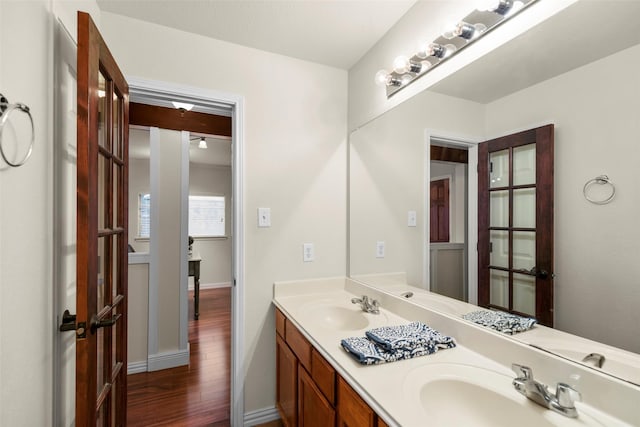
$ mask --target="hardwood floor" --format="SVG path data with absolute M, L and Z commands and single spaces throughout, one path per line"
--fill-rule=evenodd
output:
M 195 426 L 228 427 L 230 414 L 230 380 L 231 288 L 200 290 L 200 316 L 198 321 L 193 321 L 193 292 L 189 298 L 189 320 L 190 364 L 188 366 L 152 372 L 128 375 L 128 412 L 127 420 L 129 426 Z

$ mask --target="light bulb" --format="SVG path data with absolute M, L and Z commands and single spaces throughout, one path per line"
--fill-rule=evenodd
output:
M 201 137 L 198 147 L 201 149 L 206 149 L 208 148 L 207 143 L 205 137 Z
M 478 10 L 483 11 L 487 11 L 496 13 L 503 16 L 507 16 L 510 15 L 523 7 L 524 5 L 523 1 L 519 0 L 482 0 L 477 8 Z
M 390 76 L 388 72 L 385 70 L 380 70 L 376 73 L 375 77 L 375 81 L 378 86 L 388 85 L 388 80 Z
M 394 71 L 399 74 L 403 74 L 410 70 L 411 64 L 410 60 L 407 57 L 403 56 L 399 56 L 397 57 L 396 57 L 393 63 Z
M 466 40 L 470 40 L 477 37 L 480 33 L 484 32 L 487 28 L 484 24 L 480 23 L 473 25 L 463 21 L 460 21 L 457 25 L 453 32 L 455 36 L 462 38 Z

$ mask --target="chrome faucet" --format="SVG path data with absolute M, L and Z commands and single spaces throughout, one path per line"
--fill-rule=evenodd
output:
M 529 399 L 549 409 L 568 417 L 574 418 L 578 416 L 574 403 L 581 400 L 581 394 L 569 385 L 564 383 L 558 383 L 556 387 L 556 394 L 551 393 L 546 386 L 533 379 L 533 373 L 531 368 L 514 363 L 511 368 L 518 376 L 513 380 L 513 384 L 516 390 Z
M 605 356 L 601 354 L 597 353 L 590 353 L 582 359 L 582 362 L 593 362 L 594 366 L 595 366 L 601 369 L 604 364 L 605 360 Z
M 374 314 L 379 314 L 379 303 L 378 301 L 367 296 L 363 294 L 362 298 L 352 298 L 351 301 L 352 304 L 359 304 L 363 311 Z

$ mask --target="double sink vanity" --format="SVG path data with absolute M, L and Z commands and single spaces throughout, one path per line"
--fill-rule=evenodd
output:
M 273 302 L 276 308 L 277 350 L 277 405 L 284 423 L 288 426 L 454 426 L 640 426 L 640 386 L 614 377 L 502 334 L 463 320 L 460 315 L 479 308 L 400 283 L 371 286 L 346 277 L 275 283 Z M 456 347 L 425 356 L 377 365 L 362 365 L 341 347 L 341 339 L 364 336 L 366 331 L 376 327 L 403 325 L 413 321 L 419 321 L 456 340 Z M 541 326 L 535 326 L 526 333 L 542 341 L 553 342 L 559 332 L 564 340 L 568 334 Z M 364 296 L 377 303 L 377 315 L 359 302 Z

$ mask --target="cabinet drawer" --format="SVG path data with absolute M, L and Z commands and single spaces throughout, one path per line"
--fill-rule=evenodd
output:
M 336 374 L 334 369 L 320 354 L 314 347 L 311 356 L 311 376 L 317 386 L 331 404 L 331 405 L 335 405 L 335 382 Z
M 288 320 L 286 320 L 285 329 L 285 338 L 287 343 L 290 347 L 297 357 L 300 363 L 307 371 L 311 371 L 311 345 L 295 326 Z
M 276 327 L 276 331 L 284 340 L 285 336 L 285 317 L 283 313 L 277 308 L 275 309 Z
M 339 422 L 337 426 L 360 427 L 375 427 L 376 416 L 374 412 L 344 380 L 344 379 L 338 376 L 338 404 L 337 402 Z

